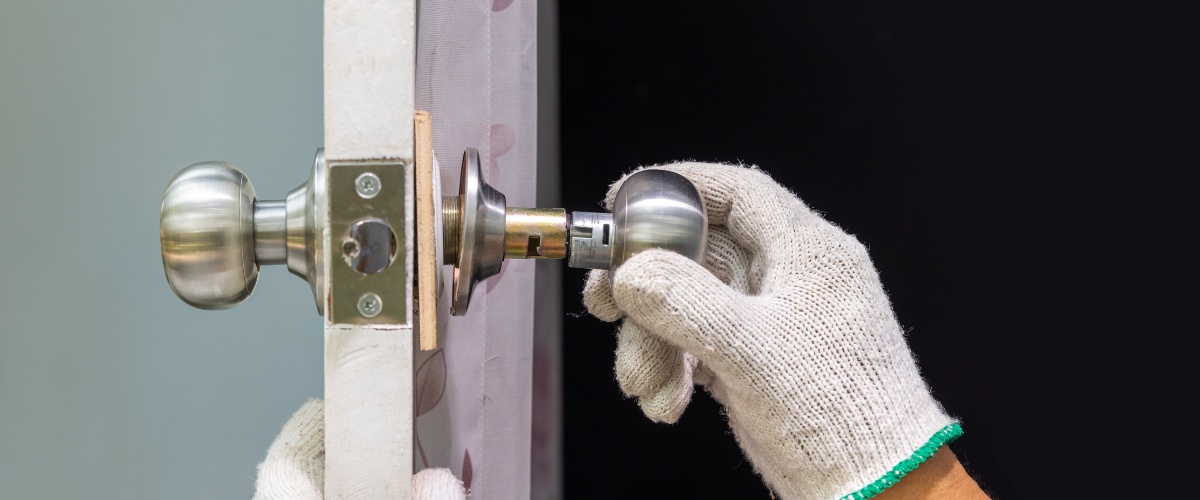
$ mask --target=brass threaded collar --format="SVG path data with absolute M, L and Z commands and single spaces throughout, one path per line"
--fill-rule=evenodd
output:
M 462 218 L 461 220 L 460 198 L 457 196 L 442 196 L 443 242 L 444 255 L 443 260 L 443 265 L 457 265 Z

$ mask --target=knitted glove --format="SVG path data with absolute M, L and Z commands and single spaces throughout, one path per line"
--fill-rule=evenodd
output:
M 868 498 L 887 488 L 961 433 L 961 427 L 935 402 L 920 374 L 864 245 L 808 208 L 799 198 L 756 168 L 716 164 L 682 163 L 659 167 L 684 175 L 697 186 L 706 204 L 710 226 L 704 265 L 664 250 L 646 250 L 628 260 L 613 273 L 592 271 L 584 288 L 584 301 L 590 313 L 603 321 L 621 321 L 614 369 L 622 392 L 637 399 L 644 413 L 654 421 L 674 423 L 689 402 L 694 384 L 701 384 L 722 404 L 737 441 L 770 488 L 786 499 Z M 612 186 L 605 201 L 608 209 L 623 179 Z
M 324 487 L 324 415 L 323 400 L 310 398 L 286 423 L 278 436 L 269 448 L 266 458 L 258 467 L 254 500 L 322 500 Z M 449 469 L 424 469 L 412 477 L 412 499 L 417 500 L 463 500 L 467 497 L 463 485 Z

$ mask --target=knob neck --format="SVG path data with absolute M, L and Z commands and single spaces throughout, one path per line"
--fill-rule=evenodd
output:
M 254 225 L 255 259 L 260 266 L 266 265 L 285 264 L 287 260 L 286 247 L 286 201 L 257 201 L 254 205 Z

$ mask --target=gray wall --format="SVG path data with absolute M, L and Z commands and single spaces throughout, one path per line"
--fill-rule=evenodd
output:
M 3 0 L 0 4 L 0 274 L 0 498 L 249 498 L 257 464 L 286 418 L 309 397 L 322 396 L 322 328 L 306 283 L 279 268 L 266 268 L 252 297 L 233 311 L 209 312 L 190 308 L 175 297 L 163 277 L 157 232 L 160 197 L 170 177 L 189 163 L 221 159 L 243 167 L 263 199 L 279 199 L 305 179 L 322 136 L 321 1 L 67 1 Z

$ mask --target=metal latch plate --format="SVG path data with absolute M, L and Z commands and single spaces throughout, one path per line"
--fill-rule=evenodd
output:
M 385 324 L 398 325 L 407 323 L 407 300 L 405 221 L 406 191 L 404 162 L 339 162 L 330 164 L 328 190 L 330 213 L 330 260 L 331 272 L 329 317 L 332 324 Z

